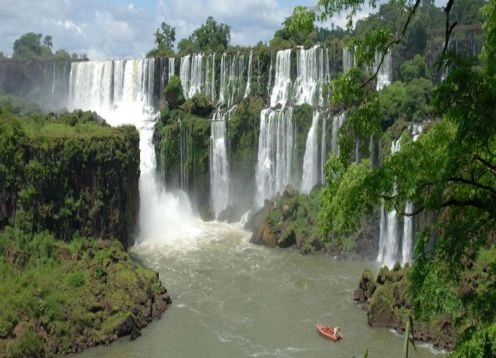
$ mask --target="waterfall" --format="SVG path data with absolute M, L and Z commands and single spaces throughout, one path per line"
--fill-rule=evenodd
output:
M 406 263 L 411 261 L 412 254 L 413 238 L 413 216 L 404 216 L 404 220 L 402 250 L 402 263 Z M 405 213 L 412 213 L 415 208 L 411 202 L 407 201 L 405 205 Z
M 221 78 L 220 83 L 219 105 L 226 105 L 229 107 L 233 106 L 235 102 L 243 96 L 246 91 L 244 84 L 243 73 L 246 71 L 245 56 L 241 54 L 231 55 L 224 53 L 221 59 L 221 69 L 220 74 Z
M 230 192 L 230 183 L 229 166 L 226 145 L 226 122 L 229 118 L 229 112 L 222 114 L 219 111 L 214 114 L 214 118 L 211 122 L 210 155 L 210 185 L 212 205 L 213 206 L 215 218 L 217 218 L 222 210 L 226 209 L 229 204 Z
M 385 56 L 382 65 L 379 70 L 377 77 L 376 91 L 380 91 L 385 87 L 391 85 L 392 63 L 392 57 L 389 51 Z M 373 67 L 376 71 L 380 63 L 382 55 L 381 53 L 377 53 L 375 57 L 375 62 Z
M 197 235 L 199 222 L 194 216 L 189 201 L 184 193 L 173 194 L 166 191 L 157 179 L 155 153 L 152 141 L 154 127 L 157 116 L 153 109 L 154 65 L 154 58 L 145 60 L 101 61 L 75 62 L 71 63 L 69 109 L 80 109 L 97 111 L 112 127 L 127 124 L 136 126 L 140 136 L 140 177 L 139 181 L 140 203 L 139 223 L 140 231 L 138 242 L 153 240 L 161 242 L 166 238 L 167 242 L 173 240 L 181 240 Z
M 333 154 L 339 155 L 339 148 L 338 137 L 339 131 L 344 122 L 345 118 L 345 112 L 342 112 L 342 113 L 338 115 L 333 117 L 332 124 L 332 129 L 331 148 Z
M 321 106 L 326 103 L 324 85 L 330 78 L 330 68 L 327 49 L 316 46 L 309 49 L 298 48 L 296 55 L 296 77 L 293 82 L 291 78 L 291 49 L 278 51 L 276 55 L 274 81 L 270 96 L 270 107 L 263 110 L 260 116 L 260 127 L 258 157 L 256 172 L 257 193 L 256 202 L 258 206 L 263 205 L 264 200 L 272 197 L 277 193 L 282 191 L 287 184 L 301 183 L 301 189 L 308 193 L 315 185 L 323 182 L 323 168 L 327 152 L 324 132 L 321 137 L 319 162 L 319 148 L 318 123 L 322 113 L 317 110 L 313 113 L 312 126 L 307 134 L 306 145 L 302 168 L 295 168 L 295 162 L 296 136 L 306 135 L 302 133 L 295 133 L 295 127 L 293 121 L 293 105 L 309 104 L 313 106 Z M 301 178 L 296 178 L 296 174 L 302 169 L 303 174 Z M 270 73 L 274 64 L 271 59 Z M 269 74 L 269 88 L 272 78 Z
M 306 146 L 303 163 L 303 175 L 301 189 L 302 193 L 309 193 L 313 188 L 319 181 L 319 175 L 320 173 L 318 163 L 318 151 L 317 130 L 319 118 L 319 111 L 314 111 L 313 115 L 312 124 L 307 137 Z
M 315 106 L 322 105 L 324 101 L 322 88 L 325 80 L 328 78 L 328 64 L 324 64 L 326 50 L 317 46 L 315 46 L 307 50 L 300 48 L 297 53 L 297 77 L 295 81 L 293 91 L 296 104 L 300 104 L 307 103 Z
M 353 49 L 345 48 L 343 48 L 342 60 L 343 62 L 343 72 L 345 73 L 355 66 L 355 62 L 354 51 Z
M 286 184 L 290 183 L 292 178 L 292 162 L 294 146 L 294 134 L 292 112 L 292 108 L 288 107 L 280 110 L 263 109 L 260 115 L 260 131 L 256 177 L 257 190 L 255 203 L 259 206 L 262 206 L 265 199 L 273 197 L 277 192 L 281 192 Z
M 322 121 L 321 146 L 321 166 L 320 164 L 321 170 L 321 184 L 325 184 L 326 180 L 325 171 L 325 166 L 327 159 L 327 132 L 326 134 L 327 119 L 325 116 Z
M 175 58 L 169 58 L 168 61 L 168 80 L 175 75 Z
M 275 75 L 274 84 L 271 95 L 270 104 L 271 107 L 275 107 L 279 105 L 285 106 L 287 102 L 291 85 L 290 68 L 291 70 L 291 49 L 286 50 L 278 51 L 276 57 Z
M 251 51 L 250 52 L 248 66 L 248 75 L 245 92 L 243 98 L 247 98 L 250 93 L 251 86 L 252 68 L 252 64 L 253 50 Z
M 382 202 L 381 209 L 380 237 L 379 240 L 379 252 L 377 261 L 389 266 L 393 265 L 397 260 L 402 264 L 410 262 L 412 258 L 412 253 L 414 237 L 414 217 L 409 215 L 402 218 L 402 222 L 403 226 L 402 235 L 400 235 L 398 228 L 400 221 L 394 209 L 387 213 L 386 219 L 384 216 L 384 202 Z M 408 130 L 414 141 L 418 139 L 423 127 L 419 124 L 409 124 Z M 400 139 L 392 142 L 391 149 L 392 156 L 401 149 Z M 404 213 L 412 213 L 414 210 L 414 204 L 406 200 Z

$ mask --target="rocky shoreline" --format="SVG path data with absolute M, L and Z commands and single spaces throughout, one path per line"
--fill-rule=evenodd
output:
M 336 240 L 332 237 L 324 238 L 319 228 L 318 217 L 320 188 L 316 187 L 310 194 L 299 194 L 292 185 L 287 185 L 283 193 L 270 200 L 266 200 L 263 208 L 254 213 L 247 222 L 245 228 L 253 233 L 250 242 L 259 245 L 284 248 L 295 247 L 302 254 L 313 254 L 317 253 L 326 254 L 342 260 L 375 260 L 378 251 L 377 242 L 373 239 L 378 236 L 379 225 L 376 217 L 370 216 L 364 219 L 357 233 L 343 241 Z
M 107 345 L 127 335 L 132 339 L 139 337 L 142 329 L 155 319 L 159 319 L 172 301 L 167 291 L 163 286 L 157 273 L 136 264 L 124 250 L 120 242 L 109 240 L 82 240 L 77 247 L 48 239 L 51 248 L 54 252 L 51 258 L 54 262 L 49 265 L 38 263 L 32 253 L 22 251 L 10 244 L 3 252 L 7 267 L 13 270 L 21 270 L 16 277 L 5 276 L 7 288 L 18 292 L 15 297 L 8 294 L 4 297 L 7 303 L 4 307 L 7 314 L 0 317 L 0 357 L 33 356 L 41 357 L 80 352 L 88 348 L 103 344 Z M 44 276 L 50 277 L 50 281 L 36 280 L 31 287 L 24 285 L 24 279 L 28 280 L 32 275 L 31 270 L 43 271 Z M 6 243 L 4 233 L 1 248 Z M 17 299 L 23 304 L 16 304 Z M 39 305 L 31 310 L 32 305 Z
M 353 300 L 365 310 L 367 311 L 367 316 L 368 324 L 374 327 L 382 327 L 391 329 L 395 331 L 399 334 L 403 334 L 405 330 L 405 324 L 409 316 L 413 314 L 411 301 L 409 293 L 409 288 L 408 275 L 410 270 L 408 266 L 402 268 L 398 265 L 391 270 L 386 267 L 381 268 L 376 279 L 371 271 L 367 270 L 363 272 L 359 282 L 359 287 L 355 290 Z M 433 347 L 437 349 L 441 349 L 449 351 L 453 350 L 455 344 L 454 333 L 451 319 L 447 316 L 438 316 L 433 318 L 429 324 L 420 320 L 414 319 L 413 330 L 413 338 L 418 341 L 432 343 Z

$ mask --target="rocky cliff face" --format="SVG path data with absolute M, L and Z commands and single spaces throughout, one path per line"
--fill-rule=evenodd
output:
M 139 141 L 138 133 L 134 127 L 111 128 L 101 123 L 97 123 L 97 115 L 87 112 L 77 112 L 57 117 L 45 118 L 12 118 L 9 114 L 3 117 L 0 124 L 2 134 L 0 141 L 0 229 L 10 222 L 31 232 L 47 230 L 55 234 L 59 238 L 69 241 L 76 230 L 83 236 L 99 238 L 114 238 L 120 240 L 126 247 L 133 243 L 133 232 L 138 209 Z
M 405 325 L 408 319 L 409 315 L 413 315 L 412 305 L 409 290 L 409 266 L 402 268 L 397 265 L 390 271 L 386 266 L 382 268 L 376 278 L 371 271 L 365 270 L 361 276 L 358 289 L 354 292 L 354 301 L 367 310 L 367 316 L 369 325 L 376 327 L 383 327 L 393 329 L 401 334 L 405 331 Z M 413 333 L 415 340 L 432 342 L 435 347 L 442 349 L 452 350 L 455 343 L 454 333 L 451 321 L 447 316 L 432 317 L 432 322 L 427 323 L 419 320 L 414 320 Z

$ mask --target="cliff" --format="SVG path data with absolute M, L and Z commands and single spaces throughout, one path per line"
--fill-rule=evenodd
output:
M 138 208 L 139 138 L 135 127 L 110 128 L 92 112 L 78 112 L 49 117 L 35 116 L 30 118 L 18 117 L 10 113 L 3 113 L 0 118 L 0 200 L 0 229 L 10 223 L 31 232 L 47 230 L 64 240 L 70 240 L 75 231 L 86 237 L 118 239 L 126 247 L 132 244 L 135 220 Z

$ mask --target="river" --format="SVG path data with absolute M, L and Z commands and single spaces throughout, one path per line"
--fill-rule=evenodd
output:
M 362 357 L 367 349 L 370 357 L 401 357 L 403 339 L 389 330 L 369 327 L 365 312 L 353 303 L 352 296 L 362 270 L 367 267 L 377 271 L 379 267 L 376 262 L 346 262 L 319 255 L 303 256 L 290 249 L 271 249 L 250 244 L 248 233 L 237 226 L 213 222 L 201 224 L 201 235 L 194 238 L 170 242 L 157 240 L 142 243 L 132 248 L 131 253 L 136 260 L 158 271 L 174 301 L 159 321 L 154 322 L 142 331 L 142 336 L 135 341 L 123 340 L 108 347 L 98 347 L 82 353 L 78 357 L 330 357 Z M 346 339 L 336 343 L 325 339 L 317 333 L 315 327 L 317 323 L 339 324 Z M 413 353 L 410 357 L 431 357 L 435 355 L 430 349 L 424 347 Z

